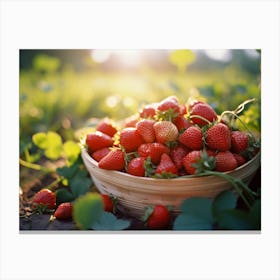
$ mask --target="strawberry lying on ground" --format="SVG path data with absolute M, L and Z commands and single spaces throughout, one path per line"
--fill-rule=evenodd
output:
M 171 221 L 171 216 L 169 211 L 168 208 L 162 205 L 157 205 L 153 207 L 148 207 L 143 218 L 144 221 L 149 229 L 157 230 L 168 229 L 168 227 Z
M 54 193 L 48 189 L 43 189 L 38 192 L 35 195 L 33 199 L 32 207 L 35 209 L 41 210 L 41 212 L 43 212 L 48 209 L 55 209 L 56 207 L 56 197 L 55 193 Z
M 73 206 L 72 203 L 68 202 L 64 202 L 66 203 L 61 203 L 56 210 L 54 214 L 54 217 L 58 219 L 64 220 L 71 219 L 72 217 Z

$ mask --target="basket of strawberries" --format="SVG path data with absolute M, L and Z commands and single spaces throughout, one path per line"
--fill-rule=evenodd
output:
M 239 115 L 250 100 L 244 102 L 233 111 L 225 111 L 219 116 L 209 104 L 197 100 L 181 105 L 175 96 L 170 96 L 160 102 L 146 105 L 133 117 L 116 126 L 109 118 L 101 120 L 93 131 L 87 134 L 83 140 L 82 158 L 97 189 L 103 194 L 108 194 L 116 198 L 118 202 L 118 209 L 126 214 L 139 218 L 144 215 L 146 207 L 153 205 L 160 205 L 171 206 L 175 214 L 179 212 L 179 207 L 182 201 L 191 197 L 203 197 L 214 198 L 221 192 L 228 189 L 234 188 L 238 195 L 242 196 L 246 202 L 252 194 L 247 185 L 252 179 L 260 165 L 259 139 L 247 129 L 241 131 L 233 125 L 237 118 L 241 121 Z

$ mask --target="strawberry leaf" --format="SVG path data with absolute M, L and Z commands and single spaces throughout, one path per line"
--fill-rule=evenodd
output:
M 180 207 L 182 213 L 176 219 L 173 226 L 173 230 L 211 230 L 213 227 L 213 218 L 211 209 L 212 203 L 210 199 L 204 198 L 191 198 L 184 200 Z
M 237 196 L 231 191 L 224 191 L 217 196 L 213 202 L 212 207 L 212 211 L 214 216 L 216 217 L 222 212 L 226 210 L 233 209 L 236 207 L 237 200 Z
M 87 193 L 86 195 L 82 196 L 75 201 L 73 208 L 73 219 L 76 224 L 78 228 L 86 230 L 87 229 L 92 229 L 92 225 L 100 218 L 103 212 L 103 201 L 100 195 L 96 193 Z
M 64 202 L 70 202 L 74 200 L 75 198 L 73 194 L 68 190 L 65 188 L 61 188 L 63 189 L 59 189 L 55 192 L 56 196 L 56 201 L 58 205 Z
M 92 224 L 91 228 L 95 230 L 123 230 L 129 227 L 130 225 L 130 221 L 121 219 L 118 219 L 111 213 L 103 211 L 100 217 Z

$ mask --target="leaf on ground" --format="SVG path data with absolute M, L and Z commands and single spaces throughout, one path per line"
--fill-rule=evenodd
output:
M 234 209 L 236 206 L 237 201 L 237 197 L 233 192 L 228 190 L 229 191 L 224 191 L 217 196 L 213 202 L 212 207 L 213 214 L 215 217 L 219 215 L 222 211 L 230 209 Z
M 88 229 L 92 229 L 92 225 L 98 220 L 99 220 L 103 212 L 103 201 L 101 195 L 100 195 L 96 193 L 88 193 L 85 195 L 80 197 L 75 201 L 73 209 L 73 219 L 78 227 L 85 230 Z
M 226 210 L 219 215 L 217 221 L 219 229 L 232 230 L 255 230 L 258 228 L 256 228 L 252 219 L 250 216 L 250 213 L 248 213 L 239 209 L 228 209 L 230 210 Z
M 212 203 L 210 199 L 206 198 L 191 198 L 184 200 L 180 207 L 182 213 L 176 219 L 173 226 L 173 230 L 207 230 L 212 229 L 213 225 L 213 219 L 211 207 L 212 207 Z
M 89 187 L 90 187 L 92 183 L 91 179 L 84 176 L 82 175 L 84 174 L 77 173 L 69 182 L 69 186 L 75 197 L 78 197 L 84 194 L 89 191 Z
M 130 221 L 121 219 L 117 219 L 112 213 L 106 212 L 104 211 L 98 220 L 93 223 L 92 228 L 92 229 L 97 230 L 123 230 L 129 227 L 130 225 Z
M 65 202 L 70 202 L 74 200 L 75 198 L 73 194 L 66 188 L 61 188 L 63 189 L 59 189 L 54 193 L 56 194 L 56 198 L 57 204 L 59 204 Z

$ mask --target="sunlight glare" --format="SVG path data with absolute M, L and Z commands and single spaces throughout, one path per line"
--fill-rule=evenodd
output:
M 232 55 L 230 50 L 222 49 L 224 50 L 214 49 L 208 49 L 210 50 L 205 50 L 206 55 L 210 58 L 212 59 L 226 62 L 231 60 L 232 59 Z
M 91 52 L 91 56 L 94 61 L 98 63 L 103 63 L 107 61 L 110 57 L 111 53 L 111 51 L 105 50 L 92 50 Z
M 119 63 L 125 66 L 130 67 L 134 67 L 140 64 L 142 57 L 142 52 L 138 50 L 119 50 L 117 51 L 113 51 L 113 53 L 116 57 Z

